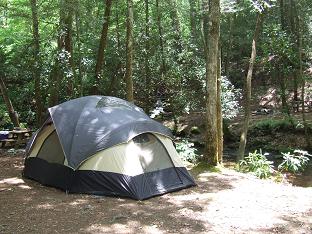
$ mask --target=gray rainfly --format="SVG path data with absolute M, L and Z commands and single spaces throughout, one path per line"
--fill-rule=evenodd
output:
M 33 179 L 45 185 L 57 187 L 71 193 L 82 193 L 128 197 L 139 200 L 196 185 L 194 181 L 179 158 L 172 141 L 172 135 L 169 129 L 151 119 L 138 107 L 133 104 L 118 98 L 101 96 L 88 96 L 72 100 L 53 107 L 49 109 L 49 117 L 40 129 L 35 134 L 27 146 L 25 164 L 23 175 L 27 178 Z

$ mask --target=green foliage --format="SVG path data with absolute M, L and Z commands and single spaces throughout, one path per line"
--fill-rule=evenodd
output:
M 3 104 L 1 104 L 0 107 L 0 128 L 3 129 L 12 129 L 13 127 L 13 125 L 11 121 L 5 105 Z
M 273 173 L 274 171 L 273 166 L 273 162 L 268 160 L 262 152 L 260 149 L 259 153 L 257 150 L 252 153 L 249 153 L 249 155 L 239 162 L 239 170 L 245 172 L 251 172 L 261 179 L 265 179 L 270 177 Z
M 289 152 L 285 153 L 282 153 L 283 157 L 283 161 L 278 167 L 279 170 L 282 171 L 286 171 L 294 173 L 302 172 L 308 164 L 309 160 L 308 156 L 312 156 L 306 151 L 299 150 L 295 150 L 293 153 Z
M 265 120 L 258 121 L 252 128 L 253 131 L 261 132 L 266 133 L 272 133 L 278 131 L 288 131 L 294 128 L 293 121 L 294 120 L 284 119 L 263 119 Z
M 189 162 L 194 163 L 197 161 L 198 161 L 199 156 L 195 147 L 194 149 L 194 143 L 192 143 L 185 139 L 184 139 L 180 142 L 176 143 L 176 149 L 180 156 L 184 161 L 188 161 Z

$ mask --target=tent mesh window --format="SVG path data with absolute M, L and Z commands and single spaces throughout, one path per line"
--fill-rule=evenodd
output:
M 136 147 L 136 151 L 132 153 L 134 154 L 138 157 L 144 172 L 150 172 L 157 171 L 162 169 L 169 168 L 174 166 L 167 151 L 164 146 L 157 137 L 156 138 L 153 134 L 145 133 L 133 138 L 133 141 Z
M 37 157 L 45 160 L 51 163 L 65 164 L 64 163 L 65 157 L 60 143 L 58 137 L 56 133 L 56 131 L 53 131 L 45 140 L 42 145 L 40 151 L 39 149 L 38 155 Z
M 96 108 L 106 108 L 104 107 L 118 108 L 134 110 L 142 111 L 142 109 L 130 103 L 124 102 L 126 101 L 115 99 L 117 98 L 103 97 L 98 102 L 96 106 Z

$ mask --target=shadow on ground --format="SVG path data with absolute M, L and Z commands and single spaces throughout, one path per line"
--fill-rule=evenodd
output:
M 240 229 L 231 230 L 231 225 L 223 225 L 223 223 L 230 223 L 231 215 L 229 211 L 218 204 L 218 198 L 222 203 L 224 195 L 229 195 L 228 201 L 232 196 L 229 192 L 236 189 L 240 181 L 245 179 L 244 175 L 227 173 L 198 173 L 196 180 L 198 186 L 142 201 L 136 201 L 128 199 L 104 197 L 76 194 L 66 194 L 59 190 L 43 186 L 33 181 L 21 178 L 21 171 L 23 167 L 23 160 L 19 157 L 0 157 L 0 201 L 1 199 L 0 233 L 103 233 L 197 233 L 218 232 L 224 230 L 230 232 Z M 291 223 L 295 229 L 297 224 L 296 215 L 279 217 L 286 223 Z M 275 227 L 266 228 L 257 230 L 267 232 L 273 231 Z M 223 210 L 228 213 L 222 215 Z M 224 215 L 224 220 L 220 220 Z

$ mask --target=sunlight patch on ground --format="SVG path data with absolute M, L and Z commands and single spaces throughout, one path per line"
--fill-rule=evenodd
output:
M 206 203 L 204 202 L 209 202 L 212 198 L 213 197 L 212 194 L 207 192 L 208 193 L 195 193 L 184 195 L 178 195 L 166 198 L 167 201 L 173 204 L 178 206 L 182 206 L 185 205 L 186 202 L 190 202 L 197 201 L 201 204 Z
M 33 188 L 27 185 L 18 185 L 19 188 L 26 189 L 31 189 Z
M 49 210 L 55 208 L 50 204 L 45 203 L 47 204 L 42 204 L 37 206 L 38 209 L 42 209 Z
M 15 177 L 11 178 L 7 178 L 2 180 L 0 180 L 0 184 L 11 184 L 9 185 L 23 184 L 25 183 L 22 179 Z
M 125 224 L 117 223 L 112 224 L 108 225 L 102 224 L 94 224 L 87 228 L 83 230 L 84 232 L 89 233 L 106 233 L 131 234 L 136 233 L 157 234 L 161 234 L 166 233 L 165 231 L 161 230 L 157 224 L 146 225 L 142 225 L 140 222 L 136 221 L 126 221 L 127 217 L 123 217 L 123 219 L 114 220 L 114 219 L 109 222 L 126 222 Z
M 70 203 L 69 204 L 73 206 L 76 206 L 84 204 L 89 203 L 89 201 L 81 199 L 78 199 Z

